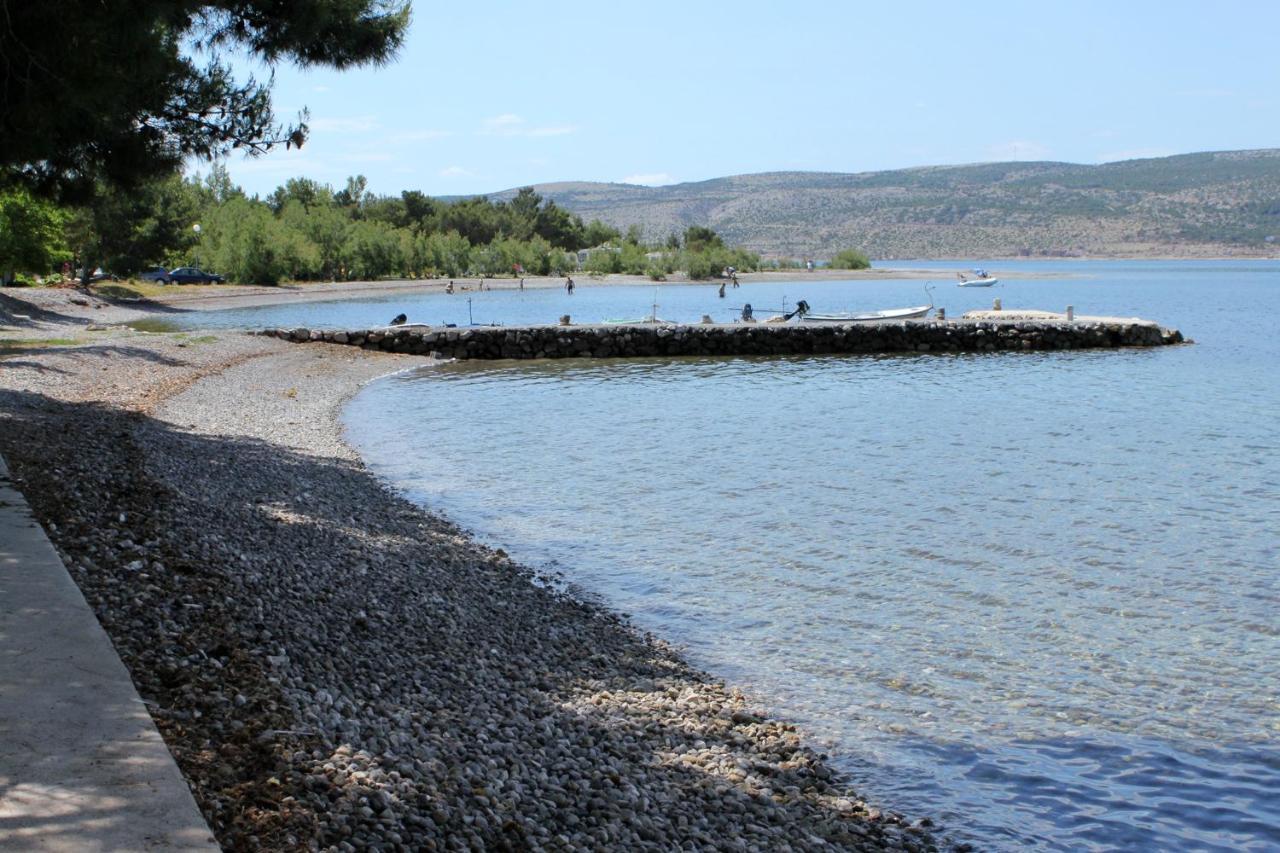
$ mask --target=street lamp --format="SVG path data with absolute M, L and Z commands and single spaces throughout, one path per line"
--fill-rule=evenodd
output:
M 201 226 L 198 222 L 191 227 L 196 236 L 197 241 L 195 253 L 195 267 L 198 268 L 200 266 L 198 253 L 199 239 L 201 231 Z

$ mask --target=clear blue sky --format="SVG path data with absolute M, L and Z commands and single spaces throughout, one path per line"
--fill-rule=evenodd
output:
M 343 72 L 277 69 L 275 104 L 282 119 L 310 107 L 312 132 L 306 148 L 245 162 L 238 154 L 228 164 L 232 177 L 248 191 L 265 194 L 289 177 L 304 175 L 341 187 L 348 175 L 366 174 L 372 191 L 385 195 L 416 188 L 433 195 L 487 192 L 547 181 L 581 180 L 660 184 L 782 169 L 853 172 L 925 165 L 1041 158 L 1087 163 L 1196 151 L 1280 147 L 1280 2 L 1269 0 L 1010 2 L 827 2 L 820 0 L 709 2 L 417 2 L 406 47 L 391 66 Z

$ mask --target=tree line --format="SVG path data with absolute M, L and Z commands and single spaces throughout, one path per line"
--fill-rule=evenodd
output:
M 126 191 L 103 184 L 86 206 L 66 207 L 17 188 L 0 191 L 0 271 L 11 277 L 14 271 L 50 275 L 69 260 L 74 267 L 98 265 L 123 278 L 157 265 L 172 266 L 195 263 L 240 283 L 273 284 L 283 281 L 358 280 L 388 277 L 559 275 L 582 269 L 592 273 L 628 273 L 660 279 L 679 270 L 695 278 L 707 278 L 731 267 L 745 272 L 760 267 L 757 254 L 729 246 L 711 229 L 695 225 L 658 243 L 645 243 L 638 225 L 624 232 L 598 221 L 587 222 L 526 186 L 507 202 L 478 197 L 447 202 L 412 190 L 391 197 L 370 193 L 364 176 L 351 177 L 340 191 L 308 178 L 292 178 L 264 199 L 246 195 L 217 163 L 204 178 L 169 175 Z

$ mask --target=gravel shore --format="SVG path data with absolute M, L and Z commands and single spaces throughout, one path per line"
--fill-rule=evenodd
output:
M 926 826 L 865 805 L 789 725 L 764 718 L 742 695 L 689 666 L 676 651 L 599 605 L 581 601 L 382 486 L 343 443 L 337 418 L 341 404 L 365 381 L 426 360 L 325 345 L 302 347 L 244 334 L 154 335 L 109 328 L 73 346 L 8 346 L 0 351 L 0 451 L 127 666 L 224 849 L 870 850 L 934 848 Z M 14 340 L 58 330 L 82 340 L 85 318 L 43 306 L 44 315 L 0 303 L 0 323 Z

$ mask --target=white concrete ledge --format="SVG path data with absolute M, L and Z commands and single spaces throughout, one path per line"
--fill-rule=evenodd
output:
M 217 844 L 115 650 L 20 493 L 13 487 L 4 460 L 0 457 L 0 851 L 218 850 Z

